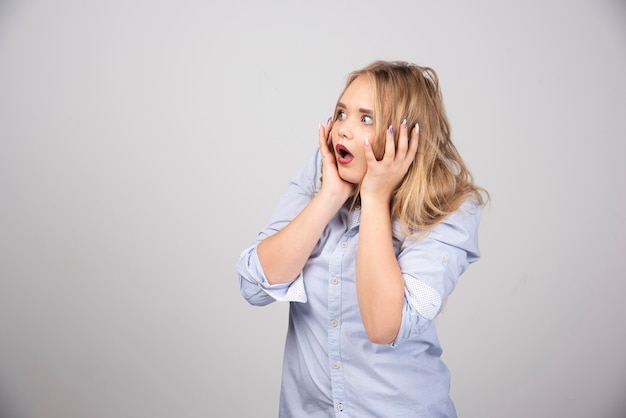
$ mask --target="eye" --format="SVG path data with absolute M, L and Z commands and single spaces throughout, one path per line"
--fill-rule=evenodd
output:
M 337 113 L 337 120 L 345 120 L 346 116 L 346 115 L 345 111 L 341 110 L 338 110 Z
M 367 115 L 363 115 L 361 120 L 364 124 L 368 125 L 372 125 L 373 123 L 373 118 L 371 116 Z

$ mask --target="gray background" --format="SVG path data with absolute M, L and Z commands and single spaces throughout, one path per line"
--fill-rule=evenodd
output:
M 0 0 L 0 414 L 1 418 L 222 417 L 276 417 L 287 306 L 251 307 L 239 295 L 235 261 L 268 219 L 280 192 L 316 148 L 317 123 L 329 118 L 348 72 L 377 59 L 402 59 L 434 67 L 439 73 L 455 140 L 478 183 L 490 190 L 493 200 L 484 213 L 480 236 L 483 258 L 467 271 L 438 321 L 445 359 L 453 372 L 453 395 L 461 418 L 626 417 L 626 318 L 624 261 L 626 252 L 626 81 L 626 9 L 623 1 L 388 1 L 242 2 L 115 0 L 102 2 Z

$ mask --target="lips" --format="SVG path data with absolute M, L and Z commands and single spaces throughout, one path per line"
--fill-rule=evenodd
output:
M 354 158 L 354 157 L 346 147 L 340 144 L 337 144 L 335 148 L 335 152 L 336 158 L 338 163 L 344 165 L 349 164 Z

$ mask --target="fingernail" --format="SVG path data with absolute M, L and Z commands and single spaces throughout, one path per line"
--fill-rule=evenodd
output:
M 393 134 L 394 131 L 393 126 L 390 126 L 389 129 L 389 133 Z
M 407 126 L 407 121 L 408 120 L 404 119 L 402 124 L 403 128 L 406 128 Z
M 415 125 L 415 131 L 418 132 L 419 132 L 419 125 L 417 122 Z
M 327 125 L 332 119 L 332 117 L 329 117 L 327 121 Z
M 369 145 L 369 141 L 368 137 L 365 137 L 365 145 Z

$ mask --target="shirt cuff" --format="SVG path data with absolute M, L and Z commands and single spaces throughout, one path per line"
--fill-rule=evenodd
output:
M 395 340 L 389 345 L 394 348 L 410 337 L 413 328 L 415 324 L 419 319 L 417 313 L 411 307 L 407 300 L 405 299 L 403 307 L 402 319 L 401 320 L 400 328 L 397 335 Z
M 303 303 L 307 302 L 307 298 L 304 287 L 303 274 L 301 273 L 293 282 L 271 285 L 264 277 L 264 282 L 260 284 L 261 289 L 277 301 L 282 302 L 298 302 Z

